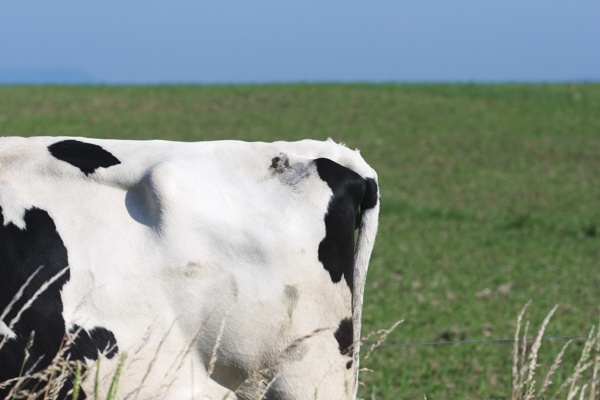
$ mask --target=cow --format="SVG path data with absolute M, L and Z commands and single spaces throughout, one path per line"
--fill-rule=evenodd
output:
M 80 362 L 84 370 L 79 399 L 97 390 L 105 397 L 115 376 L 119 379 L 118 399 L 221 399 L 225 397 L 244 399 L 354 399 L 357 392 L 361 314 L 366 274 L 378 226 L 379 193 L 376 173 L 357 152 L 331 140 L 265 143 L 234 141 L 194 142 L 116 140 L 61 137 L 2 137 L 0 141 L 0 398 L 23 391 L 34 397 L 48 384 L 35 374 L 61 359 Z M 75 388 L 74 375 L 67 376 L 55 398 L 67 398 Z

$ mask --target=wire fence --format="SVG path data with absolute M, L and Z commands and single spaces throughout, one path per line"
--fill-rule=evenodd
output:
M 375 344 L 363 343 L 361 347 L 366 348 L 371 348 L 373 345 L 375 350 L 381 348 L 406 347 L 431 346 L 434 345 L 448 345 L 467 344 L 490 343 L 511 343 L 515 342 L 515 338 L 501 338 L 497 339 L 480 339 L 468 340 L 446 341 L 411 342 L 409 343 L 389 343 Z M 588 335 L 550 335 L 546 336 L 543 336 L 542 339 L 556 340 L 588 338 Z M 534 341 L 536 337 L 528 337 L 526 338 L 519 338 L 518 341 Z

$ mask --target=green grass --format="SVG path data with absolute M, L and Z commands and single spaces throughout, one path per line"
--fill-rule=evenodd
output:
M 534 301 L 528 312 L 537 327 L 554 304 L 560 305 L 545 333 L 565 335 L 586 334 L 600 315 L 600 85 L 355 85 L 320 85 L 133 87 L 0 87 L 0 135 L 80 135 L 89 137 L 189 140 L 241 139 L 265 141 L 331 137 L 358 149 L 379 174 L 382 197 L 381 226 L 368 277 L 364 313 L 364 333 L 389 326 L 398 319 L 406 319 L 387 339 L 394 343 L 513 337 L 517 313 L 530 298 Z M 511 344 L 485 343 L 377 349 L 361 366 L 374 370 L 360 375 L 365 384 L 360 396 L 378 399 L 450 398 L 454 399 L 509 398 L 511 391 Z M 583 340 L 571 345 L 554 380 L 557 384 L 566 378 L 580 353 Z M 554 340 L 544 342 L 538 360 L 549 364 L 565 342 Z

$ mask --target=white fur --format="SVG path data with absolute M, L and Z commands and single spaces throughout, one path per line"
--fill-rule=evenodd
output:
M 47 150 L 48 145 L 67 138 L 0 138 L 0 205 L 4 211 L 5 223 L 13 223 L 24 230 L 23 213 L 33 205 L 49 212 L 68 251 L 71 278 L 62 291 L 65 321 L 89 329 L 100 326 L 114 332 L 120 352 L 129 354 L 118 390 L 122 397 L 179 399 L 223 396 L 224 390 L 208 377 L 207 366 L 215 353 L 213 378 L 232 389 L 241 385 L 249 373 L 277 364 L 279 384 L 289 388 L 289 398 L 347 399 L 356 397 L 357 356 L 352 370 L 339 367 L 349 358 L 340 355 L 333 333 L 342 319 L 354 316 L 354 342 L 360 340 L 360 322 L 365 277 L 377 227 L 378 208 L 366 211 L 358 243 L 353 300 L 344 279 L 335 285 L 318 259 L 318 247 L 325 234 L 324 218 L 332 191 L 308 162 L 323 156 L 351 169 L 367 179 L 377 177 L 357 152 L 335 143 L 306 140 L 300 142 L 250 143 L 231 141 L 188 143 L 157 141 L 78 140 L 99 145 L 119 159 L 122 164 L 98 169 L 88 177 L 71 164 L 55 159 Z M 282 153 L 288 156 L 290 168 L 280 177 L 269 169 L 272 159 Z M 118 361 L 119 355 L 102 365 L 102 382 L 107 388 Z M 248 385 L 240 391 L 250 398 L 260 385 Z M 0 324 L 0 334 L 13 334 Z
M 0 320 L 0 335 L 6 336 L 9 339 L 16 339 L 16 335 L 4 322 Z

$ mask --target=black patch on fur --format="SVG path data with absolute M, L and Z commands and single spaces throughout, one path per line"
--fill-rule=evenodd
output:
M 337 329 L 334 333 L 334 337 L 338 343 L 338 347 L 342 355 L 346 355 L 351 356 L 353 352 L 353 324 L 351 318 L 345 318 L 340 321 Z
M 353 293 L 354 244 L 354 232 L 360 205 L 363 200 L 366 188 L 366 180 L 353 171 L 325 158 L 315 160 L 319 177 L 327 183 L 333 193 L 329 203 L 325 219 L 326 235 L 319 245 L 318 256 L 324 267 L 329 273 L 334 283 L 340 282 L 342 275 Z
M 58 159 L 66 162 L 78 168 L 87 175 L 93 174 L 97 168 L 107 168 L 114 165 L 120 164 L 120 161 L 109 152 L 97 145 L 76 140 L 64 140 L 51 145 L 47 148 L 53 156 Z
M 53 277 L 68 265 L 67 251 L 57 231 L 54 223 L 47 212 L 36 208 L 25 211 L 24 220 L 27 228 L 23 231 L 13 224 L 4 225 L 4 217 L 0 214 L 0 310 L 5 310 L 15 295 L 28 279 L 40 266 L 44 266 L 26 288 L 20 300 L 15 303 L 2 321 L 9 327 L 11 321 L 25 304 L 44 283 Z M 68 270 L 43 292 L 21 316 L 19 320 L 12 329 L 18 338 L 8 340 L 0 351 L 0 382 L 19 376 L 31 332 L 35 331 L 34 341 L 29 350 L 30 355 L 24 366 L 24 370 L 28 370 L 39 360 L 35 370 L 47 368 L 63 342 L 64 334 L 64 321 L 62 317 L 62 303 L 59 291 L 69 279 Z M 27 381 L 23 388 L 32 389 L 41 383 L 34 381 Z M 4 398 L 12 387 L 0 389 L 0 398 Z
M 67 250 L 57 230 L 54 222 L 46 211 L 34 207 L 24 213 L 25 230 L 21 230 L 12 223 L 4 225 L 4 217 L 0 206 L 0 312 L 6 309 L 8 305 L 27 280 L 39 267 L 43 266 L 25 289 L 21 297 L 2 320 L 7 326 L 41 286 L 69 265 Z M 62 316 L 63 308 L 60 291 L 70 278 L 69 270 L 65 270 L 23 313 L 12 329 L 17 338 L 7 340 L 0 350 L 0 382 L 19 376 L 21 368 L 25 371 L 31 369 L 35 372 L 47 368 L 57 353 L 66 343 L 65 322 Z M 75 341 L 75 347 L 70 351 L 71 359 L 83 359 L 83 356 L 93 359 L 110 344 L 114 350 L 108 354 L 113 356 L 116 349 L 114 335 L 101 327 Z M 20 385 L 20 389 L 37 391 L 42 389 L 46 383 L 31 379 Z M 67 380 L 58 395 L 57 399 L 64 399 L 72 388 L 72 382 Z M 5 398 L 12 388 L 12 384 L 0 390 L 0 398 Z M 27 348 L 30 356 L 23 365 Z M 28 344 L 33 331 L 33 344 Z M 82 392 L 80 398 L 86 398 Z
M 72 359 L 76 359 L 83 360 L 84 358 L 93 359 L 97 359 L 100 353 L 102 353 L 109 359 L 113 358 L 118 352 L 118 348 L 116 340 L 113 333 L 111 331 L 101 327 L 96 327 L 89 331 L 89 332 L 77 325 L 73 325 L 70 330 L 70 333 L 78 335 L 71 345 L 69 351 Z

